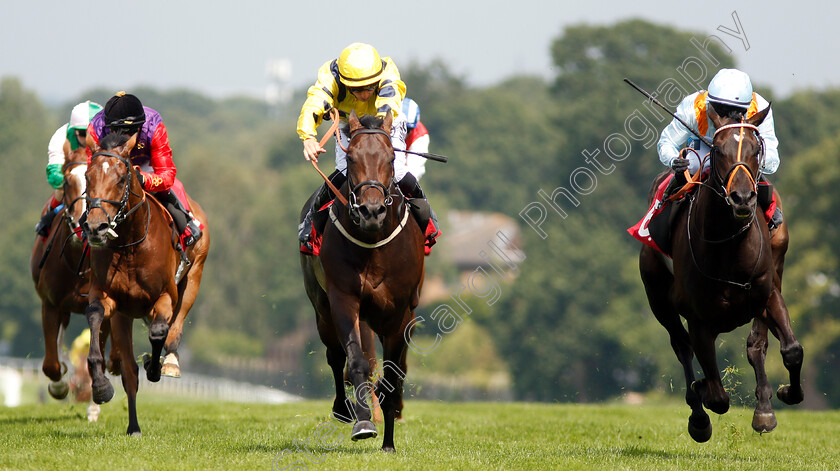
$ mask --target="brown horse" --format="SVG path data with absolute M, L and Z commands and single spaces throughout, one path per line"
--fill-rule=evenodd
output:
M 69 323 L 71 313 L 83 314 L 87 306 L 87 294 L 89 290 L 89 260 L 85 243 L 82 238 L 79 222 L 86 208 L 84 197 L 86 187 L 84 173 L 87 167 L 87 157 L 84 146 L 71 151 L 68 141 L 65 145 L 65 160 L 62 170 L 64 180 L 61 199 L 64 207 L 59 217 L 54 218 L 47 239 L 37 236 L 33 248 L 30 261 L 31 274 L 42 305 L 42 323 L 45 345 L 45 355 L 42 367 L 44 374 L 52 381 L 47 389 L 53 398 L 62 399 L 68 395 L 68 384 L 63 377 L 68 367 L 59 359 L 64 343 L 64 334 Z M 104 349 L 111 325 L 107 322 L 102 324 L 101 348 Z M 109 368 L 118 374 L 117 353 L 113 348 Z M 51 210 L 46 206 L 44 212 Z
M 134 319 L 149 318 L 149 338 L 152 348 L 151 357 L 144 364 L 147 378 L 154 382 L 159 381 L 162 367 L 160 359 L 164 346 L 169 354 L 176 352 L 181 338 L 184 321 L 196 298 L 210 242 L 208 230 L 187 252 L 190 263 L 181 279 L 176 279 L 182 259 L 174 244 L 176 236 L 170 224 L 168 212 L 154 197 L 144 191 L 128 157 L 138 135 L 130 137 L 115 132 L 104 136 L 99 146 L 88 135 L 88 146 L 94 151 L 86 175 L 88 181 L 87 196 L 88 214 L 83 227 L 91 246 L 91 284 L 88 307 L 86 313 L 92 334 L 88 363 L 92 378 L 92 395 L 95 402 L 101 404 L 113 398 L 114 389 L 102 372 L 102 354 L 97 333 L 103 321 L 110 318 L 113 343 L 120 351 L 123 366 L 122 380 L 128 399 L 129 421 L 127 434 L 140 435 L 136 412 L 136 395 L 138 387 L 138 368 L 133 354 L 132 331 Z M 190 206 L 198 218 L 206 223 L 205 214 L 198 204 L 190 199 Z
M 315 310 L 319 335 L 327 350 L 327 360 L 333 372 L 336 393 L 333 409 L 335 417 L 345 422 L 355 422 L 351 434 L 353 440 L 375 437 L 377 433 L 367 401 L 369 392 L 374 389 L 381 402 L 385 426 L 382 450 L 394 452 L 394 421 L 402 400 L 402 387 L 406 369 L 406 350 L 424 271 L 423 233 L 417 224 L 409 223 L 409 209 L 394 182 L 394 154 L 389 135 L 392 122 L 390 113 L 383 120 L 368 116 L 359 119 L 351 112 L 347 156 L 347 183 L 341 191 L 348 197 L 349 208 L 335 203 L 330 211 L 330 221 L 324 231 L 320 256 L 300 255 L 305 288 Z M 383 376 L 375 385 L 370 385 L 371 365 L 365 356 L 359 321 L 366 322 L 383 343 Z M 346 399 L 344 384 L 345 361 L 354 391 L 355 405 Z
M 772 244 L 768 229 L 757 203 L 757 177 L 761 163 L 763 144 L 757 127 L 769 113 L 769 107 L 746 120 L 718 116 L 711 107 L 708 114 L 717 129 L 712 147 L 709 179 L 678 208 L 671 227 L 673 264 L 669 264 L 664 255 L 645 245 L 640 253 L 640 271 L 652 312 L 669 333 L 672 347 L 683 367 L 686 381 L 686 401 L 692 411 L 687 427 L 694 441 L 703 442 L 711 438 L 712 426 L 703 406 L 721 415 L 729 409 L 729 398 L 722 385 L 716 357 L 714 342 L 718 335 L 753 321 L 754 325 L 748 341 L 748 357 L 756 372 L 758 401 L 752 426 L 759 432 L 771 431 L 776 424 L 770 401 L 770 389 L 764 370 L 768 328 L 780 339 L 783 361 L 790 374 L 791 385 L 780 388 L 776 395 L 787 404 L 802 402 L 803 394 L 799 383 L 803 349 L 793 335 L 787 310 L 780 292 L 782 267 L 787 243 L 786 227 L 779 228 Z M 695 354 L 705 377 L 696 381 L 692 362 Z M 681 315 L 687 322 L 687 332 L 680 319 Z

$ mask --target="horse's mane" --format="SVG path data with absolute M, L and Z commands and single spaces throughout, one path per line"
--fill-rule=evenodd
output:
M 364 115 L 359 118 L 360 123 L 363 128 L 370 129 L 380 129 L 384 121 L 384 117 L 380 117 L 375 115 Z M 342 125 L 342 132 L 345 134 L 349 134 L 349 123 L 347 123 Z
M 130 137 L 130 136 L 122 133 L 114 131 L 106 135 L 101 139 L 100 144 L 100 148 L 105 150 L 109 150 L 127 143 Z

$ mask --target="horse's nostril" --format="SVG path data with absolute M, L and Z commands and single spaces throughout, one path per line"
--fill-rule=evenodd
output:
M 107 231 L 108 227 L 108 224 L 106 223 L 102 223 L 97 227 L 97 231 L 101 233 Z
M 386 212 L 386 208 L 384 205 L 380 205 L 377 210 L 376 212 L 377 216 L 381 215 Z

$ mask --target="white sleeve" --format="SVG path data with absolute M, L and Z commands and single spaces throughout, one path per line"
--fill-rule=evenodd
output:
M 666 166 L 670 167 L 672 160 L 678 157 L 680 149 L 684 148 L 689 138 L 694 135 L 684 126 L 674 118 L 663 130 L 657 145 L 657 148 L 660 160 Z M 698 128 L 697 118 L 694 109 L 694 102 L 698 92 L 685 97 L 678 107 L 675 114 L 687 124 L 696 132 Z
M 408 171 L 419 181 L 425 173 L 426 158 L 412 154 L 406 154 L 408 167 Z M 408 150 L 415 152 L 428 153 L 430 139 L 428 134 L 416 139 Z
M 65 158 L 63 147 L 67 137 L 67 131 L 68 125 L 66 124 L 57 129 L 51 138 L 48 145 L 48 165 L 58 164 L 63 166 Z
M 780 161 L 778 150 L 778 140 L 775 134 L 773 113 L 771 108 L 764 120 L 758 127 L 759 133 L 764 140 L 765 146 L 765 152 L 764 161 L 761 170 L 763 173 L 770 174 L 775 173 L 779 167 Z M 757 94 L 756 99 L 758 110 L 761 111 L 770 105 L 764 98 Z

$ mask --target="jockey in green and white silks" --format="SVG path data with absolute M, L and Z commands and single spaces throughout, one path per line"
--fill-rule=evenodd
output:
M 70 121 L 57 129 L 51 138 L 48 145 L 48 162 L 46 168 L 47 181 L 54 190 L 49 202 L 49 211 L 43 215 L 35 229 L 38 234 L 45 237 L 55 215 L 61 208 L 61 201 L 63 197 L 63 189 L 64 177 L 62 171 L 65 160 L 65 145 L 69 142 L 70 149 L 75 150 L 85 145 L 86 133 L 90 121 L 95 114 L 102 110 L 102 106 L 89 100 L 75 105 L 71 112 Z M 77 171 L 84 172 L 84 167 L 79 167 Z

